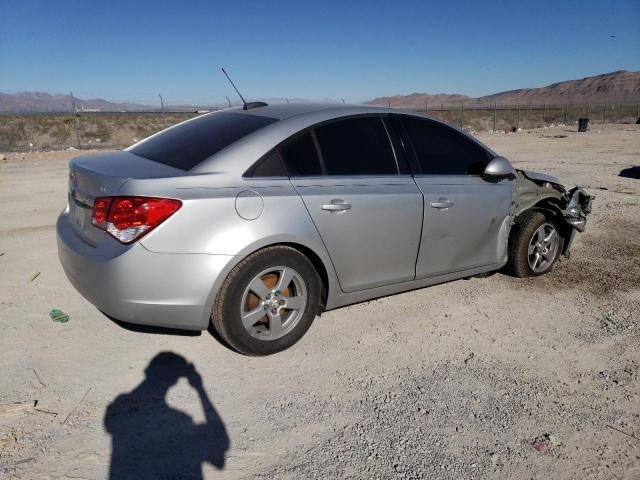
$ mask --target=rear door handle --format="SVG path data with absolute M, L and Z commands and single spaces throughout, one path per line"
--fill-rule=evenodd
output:
M 454 202 L 450 201 L 449 199 L 443 198 L 439 198 L 438 201 L 433 202 L 429 203 L 432 208 L 441 209 L 447 209 L 453 206 Z
M 344 202 L 344 201 L 339 199 L 331 200 L 331 203 L 322 205 L 322 210 L 324 210 L 332 212 L 336 212 L 350 210 L 352 207 L 352 205 Z

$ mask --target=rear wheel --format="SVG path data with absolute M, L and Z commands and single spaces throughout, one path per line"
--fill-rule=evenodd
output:
M 542 213 L 535 211 L 528 211 L 521 215 L 512 229 L 509 248 L 509 258 L 507 268 L 512 274 L 518 277 L 530 277 L 542 275 L 551 271 L 561 252 L 564 241 L 553 221 Z
M 237 265 L 225 280 L 217 296 L 212 315 L 212 325 L 223 341 L 240 353 L 257 356 L 276 353 L 292 346 L 306 333 L 317 313 L 320 296 L 320 279 L 311 262 L 300 252 L 290 247 L 276 245 L 257 252 L 249 256 Z

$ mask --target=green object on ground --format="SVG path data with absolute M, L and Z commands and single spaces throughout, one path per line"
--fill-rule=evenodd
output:
M 65 313 L 58 309 L 52 309 L 49 313 L 50 318 L 55 322 L 64 323 L 68 322 L 70 318 L 69 315 L 65 314 Z

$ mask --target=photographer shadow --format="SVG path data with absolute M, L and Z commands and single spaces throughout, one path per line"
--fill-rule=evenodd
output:
M 207 462 L 222 470 L 225 464 L 225 453 L 229 447 L 229 439 L 224 425 L 204 390 L 201 378 L 193 366 L 181 356 L 171 352 L 162 352 L 153 358 L 145 370 L 145 379 L 131 392 L 119 395 L 107 408 L 104 419 L 105 428 L 112 436 L 112 449 L 109 479 L 203 479 L 202 464 Z M 189 415 L 171 407 L 166 402 L 167 391 L 183 377 L 187 379 L 199 396 L 206 421 L 202 424 L 195 424 Z

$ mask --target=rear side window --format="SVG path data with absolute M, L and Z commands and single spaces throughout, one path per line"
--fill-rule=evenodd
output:
M 229 112 L 220 112 L 205 115 L 178 125 L 129 148 L 130 152 L 153 161 L 184 170 L 190 170 L 214 154 L 243 137 L 278 120 L 273 118 Z
M 359 117 L 339 121 L 316 127 L 315 132 L 326 170 L 328 175 L 392 175 L 398 173 L 396 162 L 386 130 L 380 117 Z
M 246 172 L 244 176 L 249 177 L 286 177 L 287 173 L 281 160 L 280 154 L 276 151 L 271 151 L 251 168 Z
M 310 133 L 308 132 L 290 139 L 280 147 L 280 153 L 289 175 L 293 177 L 298 176 L 319 176 L 323 174 L 320 161 L 314 141 Z
M 483 173 L 485 167 L 489 160 L 489 154 L 482 147 L 455 130 L 445 125 L 430 121 L 406 117 L 402 117 L 401 120 L 407 131 L 413 145 L 422 174 L 433 175 L 479 175 Z

